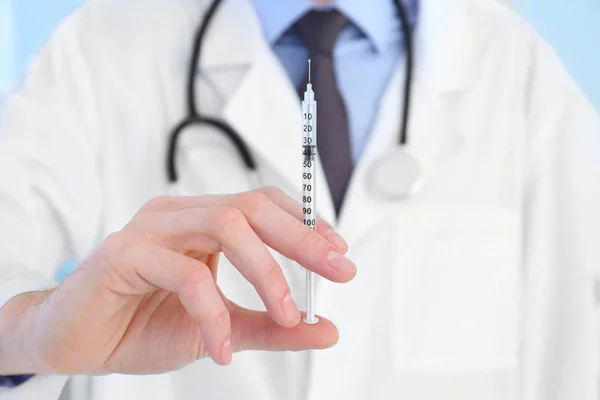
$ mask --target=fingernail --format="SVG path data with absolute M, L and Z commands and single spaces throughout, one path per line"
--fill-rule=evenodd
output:
M 228 339 L 223 345 L 221 351 L 221 359 L 224 365 L 228 365 L 231 361 L 232 357 L 232 346 L 231 339 Z
M 342 238 L 342 236 L 332 229 L 333 230 L 329 230 L 324 233 L 324 237 L 332 244 L 342 253 L 346 253 L 348 249 L 348 245 L 346 241 Z
M 327 260 L 330 267 L 339 271 L 346 272 L 344 273 L 351 272 L 356 272 L 356 266 L 349 259 L 342 255 L 332 250 L 328 255 Z
M 289 319 L 299 323 L 301 317 L 298 309 L 293 298 L 289 292 L 284 298 L 282 302 L 282 309 L 284 313 Z

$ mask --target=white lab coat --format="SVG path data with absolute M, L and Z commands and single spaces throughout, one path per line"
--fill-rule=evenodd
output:
M 595 400 L 597 364 L 593 278 L 600 261 L 600 121 L 550 49 L 525 23 L 499 3 L 474 0 L 423 0 L 417 34 L 413 108 L 410 124 L 410 149 L 423 165 L 423 189 L 406 203 L 388 203 L 369 195 L 365 181 L 368 167 L 397 141 L 404 67 L 400 67 L 383 100 L 369 144 L 357 166 L 337 228 L 350 244 L 350 256 L 360 268 L 356 281 L 346 285 L 318 282 L 318 312 L 335 320 L 342 334 L 338 345 L 328 351 L 291 353 L 248 352 L 235 355 L 232 365 L 223 369 L 204 359 L 178 372 L 151 377 L 109 376 L 92 379 L 91 400 L 378 399 L 443 400 Z M 182 137 L 178 159 L 182 181 L 173 188 L 166 182 L 165 159 L 168 133 L 185 114 L 185 82 L 192 37 L 208 2 L 197 0 L 98 0 L 89 2 L 62 25 L 42 53 L 24 84 L 4 105 L 0 130 L 0 295 L 7 297 L 48 284 L 58 265 L 69 256 L 81 261 L 104 236 L 122 227 L 145 201 L 164 192 L 201 194 L 245 191 L 255 186 L 226 136 L 205 128 Z M 301 154 L 299 100 L 284 71 L 262 36 L 261 27 L 249 0 L 226 0 L 209 32 L 197 85 L 202 112 L 221 116 L 242 135 L 258 159 L 260 184 L 278 186 L 293 196 L 300 197 Z M 66 378 L 41 376 L 15 390 L 0 392 L 1 399 L 55 400 Z M 219 282 L 227 296 L 249 307 L 263 308 L 253 289 L 230 265 L 222 265 Z M 302 305 L 304 276 L 299 267 L 279 257 L 298 302 Z M 318 180 L 318 212 L 335 224 L 332 204 L 323 178 Z

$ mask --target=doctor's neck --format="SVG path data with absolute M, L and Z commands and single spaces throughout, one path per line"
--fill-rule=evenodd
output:
M 321 5 L 325 5 L 332 2 L 332 0 L 311 0 L 314 4 Z

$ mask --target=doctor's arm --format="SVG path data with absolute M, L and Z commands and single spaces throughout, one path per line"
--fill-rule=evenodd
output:
M 234 351 L 258 349 L 278 351 L 326 348 L 337 342 L 337 329 L 326 319 L 312 326 L 299 323 L 301 318 L 282 271 L 268 249 L 269 247 L 333 282 L 347 282 L 353 278 L 357 268 L 343 255 L 348 249 L 342 238 L 321 220 L 315 233 L 302 223 L 301 205 L 273 187 L 228 196 L 162 197 L 150 200 L 121 230 L 102 239 L 103 198 L 101 132 L 97 132 L 99 95 L 80 41 L 82 22 L 73 18 L 59 29 L 36 63 L 24 85 L 8 99 L 0 114 L 0 295 L 4 304 L 0 309 L 0 375 L 38 374 L 35 378 L 14 389 L 0 389 L 17 398 L 56 399 L 65 381 L 53 375 L 127 373 L 143 374 L 169 372 L 204 357 L 211 357 L 219 364 L 228 364 Z M 256 289 L 267 309 L 265 313 L 243 309 L 223 296 L 216 281 L 218 258 L 222 252 Z M 75 272 L 56 287 L 51 280 L 57 267 L 70 256 L 81 262 Z M 111 102 L 101 117 L 118 119 L 118 93 L 108 93 Z M 126 136 L 125 127 L 115 137 Z
M 55 284 L 53 278 L 59 266 L 71 257 L 80 259 L 91 249 L 96 237 L 101 206 L 94 140 L 94 120 L 84 105 L 90 103 L 89 75 L 79 51 L 72 26 L 66 25 L 57 32 L 32 66 L 27 79 L 0 106 L 0 307 L 19 293 L 50 290 Z M 15 383 L 20 387 L 10 390 L 21 396 L 34 396 L 32 390 L 43 386 L 47 398 L 57 398 L 65 382 L 64 378 L 37 376 L 25 384 L 22 379 L 4 379 L 5 383 Z M 10 364 L 14 363 L 11 346 L 1 346 L 0 353 L 2 358 L 7 357 Z M 7 319 L 0 312 L 0 326 L 5 326 Z M 6 337 L 4 330 L 0 329 L 1 334 Z
M 600 118 L 565 70 L 550 47 L 537 40 L 533 52 L 528 90 L 529 101 L 527 112 L 529 131 L 526 162 L 527 177 L 525 197 L 524 256 L 525 267 L 523 373 L 522 398 L 528 400 L 596 400 L 598 395 L 598 306 L 594 298 L 593 287 L 600 268 Z

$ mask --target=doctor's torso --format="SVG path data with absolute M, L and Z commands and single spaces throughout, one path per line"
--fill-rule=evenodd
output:
M 422 163 L 424 184 L 420 192 L 403 203 L 385 202 L 368 191 L 368 167 L 396 143 L 400 122 L 404 68 L 402 61 L 383 98 L 369 141 L 354 171 L 337 228 L 350 244 L 349 256 L 360 270 L 355 281 L 342 287 L 323 280 L 317 284 L 318 312 L 332 319 L 340 329 L 340 342 L 332 349 L 321 352 L 283 353 L 251 352 L 236 354 L 230 367 L 222 368 L 205 359 L 175 373 L 149 377 L 109 376 L 93 378 L 93 400 L 274 399 L 377 399 L 408 398 L 418 400 L 457 399 L 513 400 L 518 388 L 521 340 L 522 234 L 525 156 L 528 143 L 526 119 L 527 68 L 516 60 L 530 57 L 528 44 L 523 42 L 525 29 L 500 5 L 473 2 L 424 0 L 416 40 L 417 55 L 410 126 L 410 152 Z M 201 112 L 221 118 L 238 131 L 258 161 L 258 177 L 250 176 L 231 141 L 211 127 L 190 129 L 180 140 L 177 162 L 180 177 L 176 186 L 167 183 L 165 169 L 169 133 L 186 113 L 185 83 L 193 36 L 207 1 L 133 1 L 96 0 L 83 7 L 61 28 L 64 33 L 80 29 L 72 62 L 87 83 L 75 89 L 84 104 L 93 98 L 93 110 L 75 107 L 83 127 L 89 127 L 84 140 L 97 171 L 89 192 L 99 195 L 80 213 L 93 221 L 80 227 L 84 236 L 101 238 L 122 227 L 149 198 L 164 194 L 196 195 L 247 191 L 259 185 L 275 185 L 299 200 L 301 193 L 301 120 L 298 95 L 279 62 L 263 38 L 258 21 L 248 0 L 226 0 L 207 35 L 200 74 L 195 81 Z M 250 308 L 264 308 L 251 285 L 223 258 L 218 281 L 228 298 Z M 278 256 L 298 304 L 304 304 L 304 272 L 300 267 Z M 332 223 L 334 212 L 325 182 L 317 177 L 318 212 Z M 79 152 L 76 145 L 61 152 Z
M 338 227 L 351 246 L 349 256 L 360 268 L 356 281 L 343 287 L 322 280 L 317 286 L 318 312 L 335 320 L 341 332 L 339 345 L 328 351 L 309 353 L 237 353 L 231 366 L 223 369 L 203 360 L 177 373 L 159 377 L 98 377 L 94 386 L 97 400 L 121 398 L 193 399 L 201 392 L 204 399 L 329 399 L 391 398 L 404 395 L 417 399 L 447 398 L 509 400 L 516 389 L 519 341 L 520 215 L 524 137 L 523 121 L 517 118 L 523 89 L 514 83 L 525 78 L 505 67 L 501 52 L 492 49 L 484 60 L 476 60 L 472 77 L 448 62 L 449 71 L 417 72 L 410 132 L 414 139 L 410 146 L 423 165 L 423 191 L 405 203 L 386 203 L 367 193 L 367 166 L 396 142 L 400 118 L 403 65 L 399 69 L 386 94 L 369 143 L 356 167 Z M 167 135 L 184 113 L 185 77 L 191 37 L 201 15 L 184 0 L 171 5 L 150 4 L 157 8 L 154 22 L 131 20 L 123 39 L 135 46 L 137 35 L 157 35 L 153 47 L 134 50 L 124 44 L 106 65 L 118 64 L 108 82 L 95 82 L 105 93 L 110 112 L 115 91 L 128 100 L 121 103 L 118 118 L 101 118 L 98 142 L 103 168 L 105 234 L 121 227 L 149 197 L 167 192 L 186 194 L 237 192 L 251 189 L 258 183 L 250 177 L 234 147 L 222 133 L 210 128 L 194 128 L 181 138 L 177 163 L 181 178 L 175 188 L 167 186 L 164 171 Z M 200 109 L 225 119 L 247 141 L 258 160 L 259 185 L 276 185 L 298 199 L 301 180 L 299 100 L 281 65 L 262 39 L 247 3 L 227 0 L 208 36 L 201 75 L 196 81 Z M 229 264 L 220 267 L 219 284 L 231 299 L 250 308 L 263 308 L 251 285 Z M 298 302 L 304 304 L 304 273 L 297 265 L 278 257 Z M 333 213 L 325 184 L 320 180 L 318 210 L 331 222 Z M 456 48 L 453 56 L 467 64 L 474 37 Z M 423 4 L 423 29 L 440 21 Z M 453 88 L 437 87 L 436 78 Z M 436 49 L 426 56 L 443 57 Z

